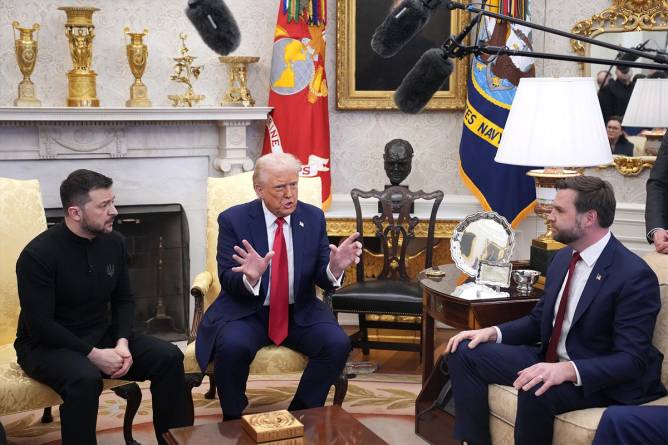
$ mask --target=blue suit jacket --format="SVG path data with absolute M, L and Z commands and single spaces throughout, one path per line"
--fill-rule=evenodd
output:
M 571 327 L 566 340 L 566 348 L 570 358 L 576 365 L 580 375 L 585 396 L 599 391 L 621 404 L 639 404 L 667 394 L 660 379 L 662 355 L 651 343 L 657 315 L 661 306 L 658 282 L 655 274 L 642 259 L 627 249 L 612 236 L 591 272 L 575 311 Z M 568 264 L 573 252 L 572 248 L 564 248 L 556 254 L 548 269 L 544 294 L 531 313 L 525 317 L 500 325 L 503 344 L 528 344 L 541 343 L 541 354 L 545 353 L 552 330 L 555 302 L 568 269 Z
M 243 284 L 243 273 L 231 271 L 239 264 L 233 259 L 235 245 L 242 246 L 242 240 L 246 238 L 260 255 L 264 256 L 269 250 L 265 221 L 260 199 L 247 203 L 232 207 L 221 213 L 218 218 L 219 230 L 217 253 L 218 272 L 221 285 L 221 292 L 205 313 L 198 329 L 196 347 L 196 358 L 203 372 L 210 361 L 218 329 L 228 321 L 241 319 L 260 310 L 265 300 L 269 285 L 269 268 L 262 277 L 259 297 L 254 296 Z M 315 285 L 327 291 L 333 288 L 326 272 L 330 254 L 324 214 L 319 208 L 299 201 L 290 219 L 293 246 L 294 276 L 293 284 L 295 301 L 293 311 L 294 321 L 303 327 L 322 322 L 337 323 L 332 313 L 326 305 L 316 297 Z

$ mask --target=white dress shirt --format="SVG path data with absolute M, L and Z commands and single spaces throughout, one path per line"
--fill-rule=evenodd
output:
M 573 274 L 573 278 L 570 284 L 569 296 L 563 322 L 562 329 L 556 351 L 559 361 L 569 361 L 570 358 L 566 349 L 566 341 L 576 309 L 583 291 L 596 262 L 611 238 L 610 232 L 607 232 L 600 240 L 580 252 L 581 260 L 577 262 Z M 553 326 L 555 322 L 558 309 L 569 273 L 567 273 L 561 286 L 554 308 L 554 313 L 552 322 Z M 571 363 L 575 370 L 577 378 L 576 386 L 581 386 L 581 381 L 578 369 L 572 361 Z M 496 326 L 494 326 L 497 332 L 497 343 L 502 343 L 502 335 L 500 329 Z
M 284 217 L 285 222 L 283 225 L 283 235 L 285 240 L 288 263 L 289 293 L 289 304 L 294 304 L 295 299 L 294 294 L 294 256 L 291 226 L 290 227 L 291 215 Z M 276 231 L 278 226 L 276 222 L 277 218 L 274 214 L 269 211 L 264 202 L 262 202 L 262 206 L 263 210 L 266 228 L 269 251 L 273 250 L 273 245 Z M 247 289 L 256 296 L 259 295 L 262 276 L 254 286 L 251 286 L 244 274 L 243 281 Z M 332 273 L 328 263 L 327 270 L 327 275 L 334 287 L 340 287 L 343 274 L 337 279 Z M 264 303 L 265 306 L 269 305 L 270 297 L 270 285 L 267 289 L 266 297 Z M 269 281 L 271 284 L 271 274 L 272 272 L 270 264 L 269 269 Z

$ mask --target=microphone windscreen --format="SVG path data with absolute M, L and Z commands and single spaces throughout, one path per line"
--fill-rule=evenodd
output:
M 239 46 L 240 40 L 240 32 L 237 24 L 231 12 L 222 0 L 188 0 L 188 6 L 185 11 L 187 16 L 192 23 L 207 46 L 217 53 L 222 55 L 226 55 L 233 51 Z
M 404 0 L 396 7 L 376 29 L 372 37 L 371 44 L 372 49 L 380 56 L 386 58 L 392 57 L 422 29 L 430 17 L 431 13 L 431 9 L 425 6 L 421 0 Z
M 425 52 L 420 58 L 413 68 L 408 72 L 395 92 L 394 97 L 394 102 L 402 112 L 406 113 L 415 114 L 421 111 L 426 105 L 432 97 L 442 86 L 453 71 L 454 67 L 452 61 L 447 58 L 442 48 L 434 48 Z

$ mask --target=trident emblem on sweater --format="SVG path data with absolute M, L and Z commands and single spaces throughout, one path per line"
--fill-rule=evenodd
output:
M 109 277 L 111 277 L 114 275 L 115 267 L 114 269 L 114 264 L 108 264 L 106 267 L 106 272 Z

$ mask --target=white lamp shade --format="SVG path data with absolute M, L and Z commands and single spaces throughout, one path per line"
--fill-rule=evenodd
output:
M 523 78 L 519 83 L 501 139 L 495 159 L 496 162 L 515 165 L 543 167 L 584 167 L 610 164 L 613 160 L 599 103 L 595 84 L 592 78 L 586 78 Z
M 637 127 L 668 128 L 668 79 L 637 79 L 623 119 L 622 126 Z

